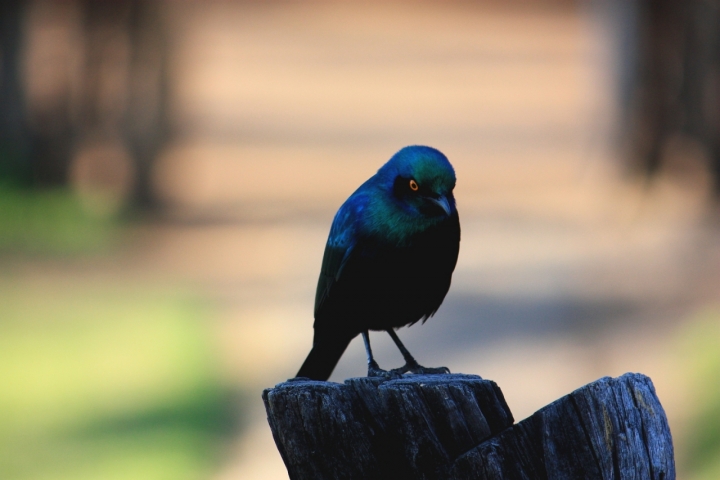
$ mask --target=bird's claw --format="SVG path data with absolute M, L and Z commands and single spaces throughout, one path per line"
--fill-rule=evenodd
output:
M 380 368 L 377 363 L 374 361 L 368 365 L 368 377 L 381 377 L 387 379 L 393 379 L 401 377 L 403 374 L 407 373 L 428 375 L 441 374 L 451 374 L 450 370 L 446 367 L 424 367 L 415 362 L 416 363 L 410 363 L 398 368 L 387 371 Z
M 446 367 L 423 367 L 417 363 L 412 364 L 407 364 L 400 368 L 393 370 L 402 373 L 408 373 L 429 375 L 440 374 L 451 374 L 450 370 Z
M 416 368 L 409 370 L 411 373 L 418 374 L 432 375 L 435 374 L 451 374 L 450 370 L 446 367 L 425 367 L 419 366 Z
M 368 365 L 368 372 L 367 377 L 379 377 L 389 379 L 397 378 L 402 375 L 402 372 L 398 373 L 397 371 L 398 369 L 391 370 L 389 371 L 381 369 L 376 362 L 372 362 L 372 363 Z

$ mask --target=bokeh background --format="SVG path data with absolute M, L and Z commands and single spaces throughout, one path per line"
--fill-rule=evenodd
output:
M 311 345 L 314 289 L 329 224 L 342 201 L 401 146 L 424 143 L 443 150 L 455 165 L 463 238 L 453 286 L 442 308 L 428 323 L 399 331 L 420 362 L 493 379 L 500 385 L 517 420 L 598 377 L 640 371 L 652 377 L 673 431 L 681 479 L 720 479 L 720 1 L 637 0 L 418 2 L 232 2 L 128 0 L 4 0 L 0 10 L 0 479 L 287 479 L 265 420 L 260 391 L 294 375 Z M 333 375 L 333 381 L 365 374 L 364 349 L 356 338 Z M 386 335 L 372 334 L 380 365 L 393 368 L 403 361 Z

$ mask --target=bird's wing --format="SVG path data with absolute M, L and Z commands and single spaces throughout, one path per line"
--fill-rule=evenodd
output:
M 355 243 L 354 209 L 352 204 L 346 203 L 338 211 L 334 219 L 324 253 L 316 292 L 315 307 L 315 317 L 322 308 L 334 286 L 342 274 L 344 268 L 354 249 Z

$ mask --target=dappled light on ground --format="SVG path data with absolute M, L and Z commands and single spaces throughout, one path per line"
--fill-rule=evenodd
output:
M 241 398 L 220 380 L 216 363 L 218 359 L 205 323 L 209 311 L 202 303 L 180 294 L 140 292 L 126 287 L 115 289 L 93 286 L 11 285 L 5 279 L 0 299 L 3 318 L 0 324 L 0 449 L 0 475 L 4 478 L 80 479 L 103 478 L 199 478 L 211 472 L 221 461 L 217 448 L 236 432 Z

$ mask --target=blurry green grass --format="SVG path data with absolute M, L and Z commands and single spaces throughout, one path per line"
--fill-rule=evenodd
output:
M 28 190 L 9 187 L 0 185 L 0 252 L 21 252 L 39 254 L 72 254 L 102 251 L 108 247 L 117 229 L 116 221 L 110 216 L 99 216 L 88 213 L 74 194 L 68 189 Z
M 0 442 L 0 478 L 6 480 L 33 479 L 194 479 L 207 477 L 220 460 L 222 449 L 236 426 L 237 401 L 220 382 L 210 333 L 205 322 L 208 311 L 200 302 L 177 295 L 71 288 L 47 293 L 40 287 L 23 289 L 0 284 Z
M 685 469 L 692 474 L 691 478 L 695 480 L 720 480 L 720 309 L 712 308 L 702 312 L 690 323 L 684 339 L 684 359 L 687 363 L 686 373 L 690 376 L 694 395 L 692 417 L 686 441 L 686 458 L 682 459 Z

